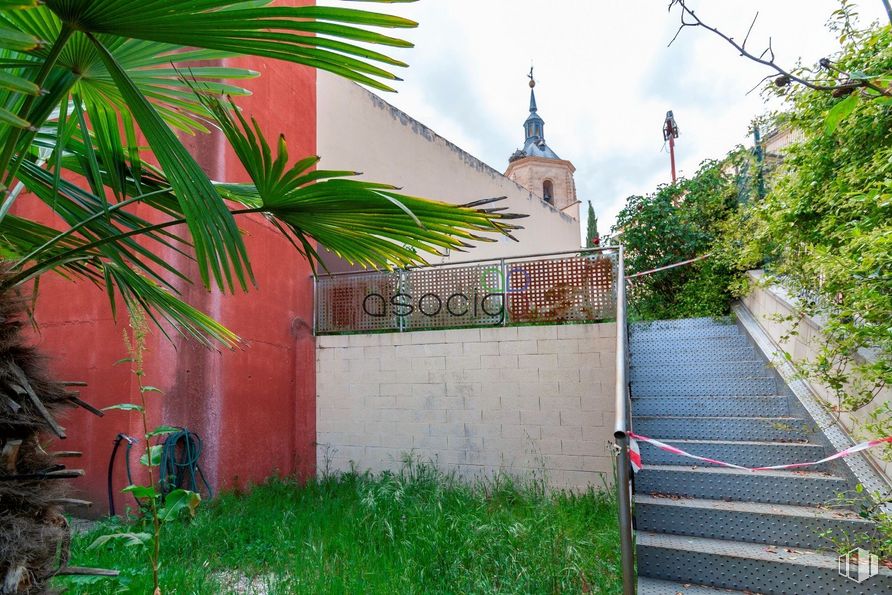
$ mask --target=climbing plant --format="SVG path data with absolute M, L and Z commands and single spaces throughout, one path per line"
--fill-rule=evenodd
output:
M 849 24 L 838 29 L 841 46 L 840 53 L 833 61 L 823 60 L 812 69 L 821 84 L 838 88 L 832 92 L 804 87 L 777 89 L 786 98 L 788 109 L 779 116 L 780 125 L 801 132 L 803 139 L 785 150 L 783 164 L 775 175 L 765 200 L 751 205 L 740 215 L 727 237 L 741 267 L 764 266 L 769 275 L 768 282 L 781 282 L 799 299 L 794 324 L 804 315 L 822 320 L 824 337 L 816 360 L 798 363 L 801 372 L 829 389 L 835 400 L 827 406 L 836 414 L 871 407 L 872 411 L 859 431 L 872 436 L 892 436 L 892 409 L 889 402 L 876 403 L 876 398 L 892 380 L 892 166 L 892 98 L 879 91 L 892 89 L 892 32 L 888 26 L 859 29 Z M 838 90 L 841 79 L 870 80 L 870 86 L 854 85 Z M 892 459 L 892 449 L 886 449 L 885 456 Z
M 744 150 L 736 150 L 720 161 L 712 160 L 704 162 L 693 177 L 680 179 L 674 184 L 661 186 L 654 192 L 645 196 L 631 196 L 619 214 L 612 232 L 621 234 L 621 241 L 626 248 L 628 274 L 634 274 L 682 262 L 715 252 L 709 258 L 694 263 L 633 278 L 629 291 L 632 315 L 641 319 L 682 318 L 696 316 L 719 316 L 728 313 L 730 301 L 729 287 L 737 270 L 722 253 L 714 251 L 721 238 L 724 224 L 736 212 L 738 201 L 737 169 L 746 156 Z

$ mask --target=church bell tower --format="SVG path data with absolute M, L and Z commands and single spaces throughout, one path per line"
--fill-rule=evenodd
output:
M 523 147 L 514 152 L 509 158 L 509 163 L 505 176 L 527 189 L 542 200 L 575 219 L 579 219 L 579 204 L 577 200 L 574 177 L 575 168 L 571 162 L 560 158 L 546 143 L 544 132 L 544 120 L 539 116 L 534 89 L 536 84 L 532 67 L 529 75 L 530 98 L 529 115 L 524 124 L 525 139 Z

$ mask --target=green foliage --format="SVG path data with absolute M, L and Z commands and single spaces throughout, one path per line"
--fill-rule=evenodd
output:
M 401 17 L 341 7 L 277 6 L 262 0 L 198 0 L 152 3 L 119 0 L 22 2 L 0 2 L 0 238 L 0 254 L 9 272 L 0 289 L 17 288 L 51 271 L 104 287 L 114 309 L 121 298 L 129 311 L 144 309 L 161 328 L 172 327 L 206 344 L 236 345 L 239 339 L 216 321 L 179 299 L 179 281 L 192 282 L 175 260 L 159 256 L 175 252 L 197 262 L 196 281 L 228 291 L 247 289 L 254 281 L 238 217 L 266 215 L 313 264 L 318 243 L 363 266 L 386 267 L 424 262 L 423 254 L 466 249 L 468 241 L 511 232 L 513 215 L 477 205 L 462 207 L 400 195 L 392 186 L 342 178 L 355 172 L 310 172 L 319 158 L 307 157 L 290 164 L 284 137 L 271 144 L 243 119 L 237 123 L 215 96 L 240 97 L 248 92 L 237 83 L 259 73 L 226 65 L 227 60 L 244 54 L 286 61 L 328 71 L 385 91 L 396 77 L 390 70 L 406 66 L 372 47 L 408 47 L 412 44 L 378 31 L 415 27 L 415 23 Z M 182 144 L 176 133 L 203 134 L 222 127 L 254 183 L 233 185 L 211 181 Z M 48 225 L 17 216 L 14 206 L 18 200 L 41 201 L 55 217 Z
M 801 373 L 829 388 L 835 399 L 826 406 L 835 414 L 862 409 L 873 404 L 882 389 L 892 381 L 892 171 L 892 99 L 870 88 L 855 91 L 844 97 L 800 87 L 787 92 L 789 110 L 780 116 L 781 124 L 801 132 L 804 139 L 788 148 L 782 164 L 764 201 L 752 205 L 738 217 L 736 229 L 729 230 L 728 243 L 737 249 L 737 264 L 743 268 L 764 265 L 771 283 L 779 279 L 799 300 L 797 317 L 810 316 L 822 320 L 826 342 L 820 345 L 820 354 L 813 362 L 797 362 Z M 841 30 L 842 52 L 832 69 L 819 71 L 820 82 L 837 83 L 840 70 L 859 80 L 871 80 L 883 89 L 892 83 L 892 33 L 889 26 L 860 31 L 848 26 Z M 892 435 L 892 411 L 887 403 L 880 403 L 859 431 L 875 437 Z M 892 448 L 885 448 L 885 457 L 892 457 Z
M 674 184 L 661 186 L 652 194 L 645 196 L 631 196 L 618 216 L 614 232 L 622 231 L 621 241 L 625 247 L 628 274 L 655 269 L 713 253 L 709 259 L 635 278 L 630 285 L 629 294 L 632 316 L 644 320 L 724 315 L 729 311 L 730 295 L 729 286 L 735 277 L 735 271 L 723 254 L 716 250 L 726 221 L 736 213 L 738 201 L 738 187 L 734 167 L 746 157 L 741 149 L 721 161 L 706 161 L 692 178 L 679 180 Z
M 595 247 L 600 243 L 600 239 L 597 224 L 597 217 L 591 202 L 589 200 L 588 205 L 587 229 L 586 234 L 586 247 L 590 248 Z
M 159 569 L 169 593 L 257 592 L 280 593 L 615 593 L 621 590 L 615 504 L 607 494 L 592 491 L 582 494 L 557 493 L 546 495 L 539 483 L 525 483 L 503 477 L 468 485 L 427 465 L 409 464 L 397 473 L 327 477 L 300 485 L 290 481 L 273 480 L 244 494 L 225 493 L 201 509 L 189 524 L 171 522 L 162 527 L 162 555 L 171 561 Z M 120 568 L 123 576 L 90 584 L 89 593 L 151 592 L 151 580 L 142 569 L 143 552 L 113 540 L 89 550 L 88 545 L 105 533 L 131 530 L 119 525 L 106 525 L 74 539 L 71 564 Z M 60 585 L 73 584 L 72 579 L 57 579 Z

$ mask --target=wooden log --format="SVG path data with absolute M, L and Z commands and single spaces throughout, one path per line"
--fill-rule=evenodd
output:
M 0 458 L 4 462 L 4 466 L 7 472 L 11 473 L 15 473 L 17 464 L 19 450 L 22 444 L 22 439 L 11 439 L 6 441 L 0 454 Z
M 23 370 L 13 361 L 8 362 L 9 369 L 16 378 L 18 385 L 13 385 L 13 388 L 24 392 L 55 434 L 60 438 L 66 438 L 64 430 L 52 416 L 46 408 L 31 386 Z
M 58 498 L 54 499 L 50 499 L 48 502 L 52 504 L 67 506 L 83 507 L 86 508 L 92 507 L 93 503 L 90 501 L 78 499 L 70 498 Z
M 68 398 L 72 403 L 85 409 L 90 412 L 99 417 L 103 417 L 105 414 L 104 412 L 79 398 L 76 394 L 69 394 Z
M 72 469 L 70 470 L 61 470 L 42 473 L 37 473 L 0 476 L 0 481 L 29 481 L 38 480 L 69 479 L 80 477 L 86 473 L 81 469 Z
M 57 576 L 64 575 L 97 576 L 106 576 L 110 577 L 119 576 L 119 571 L 106 569 L 67 566 L 60 569 L 53 574 Z

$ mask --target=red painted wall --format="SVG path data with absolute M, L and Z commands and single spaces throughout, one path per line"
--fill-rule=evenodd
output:
M 304 479 L 315 473 L 315 343 L 312 334 L 312 284 L 308 264 L 281 235 L 261 217 L 240 218 L 258 287 L 246 294 L 224 295 L 196 286 L 181 287 L 189 302 L 216 317 L 247 341 L 244 348 L 230 353 L 209 350 L 176 336 L 172 342 L 153 329 L 147 346 L 145 383 L 161 388 L 165 394 L 149 393 L 153 423 L 187 426 L 201 436 L 205 449 L 201 464 L 214 491 L 260 481 L 273 474 L 294 474 Z M 41 329 L 35 340 L 50 358 L 52 368 L 59 379 L 87 381 L 88 386 L 80 391 L 84 399 L 99 407 L 138 398 L 133 379 L 126 365 L 113 366 L 114 362 L 126 356 L 122 333 L 128 321 L 124 315 L 115 326 L 104 292 L 86 283 L 76 284 L 48 275 L 41 281 L 36 313 Z M 246 58 L 231 62 L 260 71 L 263 76 L 247 83 L 255 95 L 237 100 L 247 114 L 257 118 L 270 139 L 283 132 L 293 159 L 316 153 L 316 121 L 315 70 L 285 63 Z M 95 502 L 93 516 L 106 513 L 106 470 L 116 433 L 143 434 L 137 414 L 113 410 L 100 419 L 81 410 L 73 410 L 64 421 L 69 437 L 51 448 L 84 451 L 84 457 L 75 465 L 86 469 L 86 476 L 74 483 L 78 491 Z M 193 154 L 213 179 L 249 180 L 219 134 L 186 140 Z M 27 196 L 17 201 L 16 213 L 32 217 L 41 211 Z M 116 493 L 126 482 L 120 453 L 114 473 Z M 173 253 L 166 256 L 185 270 L 194 271 L 194 265 Z M 134 452 L 132 467 L 139 468 Z M 313 4 L 303 0 L 288 4 Z M 127 502 L 119 495 L 119 507 Z

